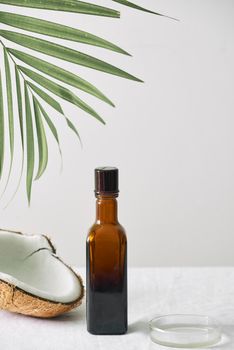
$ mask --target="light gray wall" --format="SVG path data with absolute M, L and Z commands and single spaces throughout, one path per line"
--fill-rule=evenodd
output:
M 104 59 L 144 79 L 146 84 L 139 84 L 93 71 L 70 64 L 66 65 L 69 69 L 94 83 L 108 95 L 118 106 L 114 109 L 82 93 L 78 93 L 100 112 L 107 122 L 105 127 L 67 103 L 64 108 L 79 129 L 83 142 L 82 150 L 73 135 L 69 132 L 60 116 L 54 113 L 54 119 L 58 125 L 63 153 L 63 172 L 60 173 L 59 155 L 54 141 L 50 140 L 50 161 L 45 176 L 34 183 L 31 209 L 27 207 L 25 192 L 23 183 L 16 197 L 7 209 L 1 211 L 1 227 L 8 227 L 34 233 L 48 233 L 56 243 L 59 254 L 72 264 L 85 265 L 85 240 L 87 231 L 94 219 L 95 202 L 93 192 L 93 168 L 102 165 L 119 166 L 121 194 L 119 202 L 120 210 L 120 220 L 127 229 L 129 242 L 129 260 L 131 265 L 144 266 L 189 265 L 233 265 L 234 237 L 234 222 L 233 218 L 234 202 L 234 100 L 233 96 L 234 86 L 234 2 L 230 0 L 143 0 L 139 3 L 180 19 L 178 22 L 130 10 L 113 3 L 112 7 L 123 10 L 121 20 L 97 18 L 73 14 L 54 14 L 41 11 L 40 18 L 57 20 L 94 33 L 115 42 L 133 54 L 133 58 L 123 56 L 100 49 L 73 43 L 70 46 Z M 20 164 L 19 141 L 17 139 L 15 163 L 9 188 L 1 202 L 1 208 L 7 203 L 17 182 Z M 19 13 L 38 14 L 34 9 L 13 9 Z M 13 11 L 10 7 L 0 5 L 2 9 Z M 101 3 L 107 6 L 110 2 L 106 0 Z

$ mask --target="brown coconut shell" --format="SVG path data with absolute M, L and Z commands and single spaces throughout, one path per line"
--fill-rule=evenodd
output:
M 81 286 L 81 293 L 79 297 L 75 300 L 69 303 L 62 303 L 48 300 L 32 294 L 20 288 L 2 280 L 0 280 L 0 309 L 31 316 L 35 317 L 46 318 L 51 318 L 57 316 L 61 314 L 69 311 L 81 305 L 84 294 L 84 287 L 82 279 L 72 268 L 64 263 L 59 257 L 55 256 L 58 259 L 65 265 L 74 273 L 78 280 Z M 52 243 L 50 238 L 45 235 L 43 235 L 48 241 L 52 249 L 52 253 L 53 255 L 56 251 Z M 0 229 L 0 231 L 7 231 L 12 233 L 21 234 L 25 235 L 20 232 L 13 231 Z

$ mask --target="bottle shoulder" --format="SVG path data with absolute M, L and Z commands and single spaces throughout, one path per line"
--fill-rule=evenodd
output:
M 117 223 L 99 223 L 95 222 L 89 230 L 87 236 L 87 241 L 94 239 L 97 236 L 101 237 L 102 236 L 115 236 L 117 235 L 123 237 L 126 241 L 126 234 L 125 230 L 121 224 Z

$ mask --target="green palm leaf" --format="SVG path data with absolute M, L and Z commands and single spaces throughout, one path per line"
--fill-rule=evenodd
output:
M 23 113 L 22 102 L 22 98 L 20 82 L 19 72 L 18 71 L 17 66 L 15 66 L 15 70 L 16 84 L 17 97 L 18 107 L 19 125 L 20 125 L 21 141 L 22 149 L 24 149 L 24 139 L 23 122 Z
M 64 115 L 64 113 L 62 109 L 60 104 L 53 98 L 44 91 L 42 90 L 38 87 L 32 83 L 28 81 L 26 81 L 28 86 L 39 96 L 48 104 L 58 112 Z
M 75 127 L 69 120 L 65 115 L 59 103 L 55 100 L 49 95 L 32 83 L 26 80 L 27 85 L 39 96 L 48 104 L 65 117 L 66 122 L 68 126 L 78 137 L 81 142 L 80 136 L 76 128 Z M 41 105 L 38 105 L 41 110 L 41 111 L 44 115 Z M 35 103 L 39 104 L 38 103 L 38 102 L 34 96 Z
M 16 64 L 15 66 L 15 70 L 16 86 L 17 98 L 18 112 L 20 131 L 21 137 L 22 157 L 22 162 L 20 174 L 17 186 L 16 185 L 16 189 L 10 199 L 6 206 L 5 205 L 4 210 L 11 202 L 14 198 L 19 188 L 21 181 L 23 173 L 24 163 L 24 135 L 23 118 L 23 114 L 22 97 L 19 73 Z
M 108 99 L 104 94 L 91 84 L 85 80 L 70 72 L 64 69 L 50 63 L 41 59 L 39 59 L 33 56 L 14 49 L 10 49 L 6 49 L 17 58 L 23 62 L 44 73 L 52 77 L 70 85 L 86 92 L 100 99 L 105 102 L 114 107 L 113 102 Z
M 76 0 L 18 0 L 0 0 L 0 3 L 15 6 L 34 8 L 40 9 L 60 11 L 67 12 L 72 12 L 92 15 L 119 18 L 120 14 L 118 11 L 89 3 L 83 2 Z
M 8 40 L 20 45 L 42 53 L 73 63 L 104 72 L 109 74 L 116 75 L 128 79 L 140 82 L 142 82 L 141 80 L 126 72 L 108 63 L 91 56 L 69 48 L 61 45 L 50 42 L 46 40 L 41 39 L 19 33 L 14 32 L 5 30 L 0 30 L 0 35 Z
M 31 197 L 31 191 L 33 178 L 34 166 L 34 160 L 35 162 L 34 155 L 34 139 L 33 128 L 32 115 L 30 101 L 29 97 L 26 82 L 24 86 L 25 94 L 25 100 L 26 120 L 26 129 L 27 149 L 27 166 L 26 185 L 27 191 L 28 203 L 30 203 Z
M 14 123 L 13 106 L 12 85 L 11 76 L 10 65 L 7 52 L 4 46 L 4 59 L 5 63 L 6 83 L 7 100 L 8 116 L 8 127 L 9 133 L 10 153 L 10 167 L 8 173 L 7 180 L 3 191 L 1 195 L 0 199 L 2 198 L 7 188 L 9 181 L 13 163 L 14 149 Z
M 67 124 L 71 130 L 73 130 L 79 139 L 81 144 L 82 144 L 81 139 L 79 133 L 77 129 L 71 121 L 67 118 L 66 117 Z
M 156 12 L 153 11 L 142 7 L 127 0 L 112 0 L 112 1 L 128 7 L 145 12 L 160 16 L 161 16 L 175 20 L 178 20 L 172 17 L 167 16 L 163 14 Z
M 35 178 L 35 180 L 40 178 L 41 176 L 44 172 L 46 168 L 48 161 L 48 148 L 46 136 L 41 116 L 41 112 L 35 100 L 35 98 L 33 98 L 34 111 L 35 115 L 35 119 L 37 135 L 38 144 L 39 156 L 39 162 L 37 174 Z
M 58 38 L 66 40 L 78 42 L 108 49 L 116 52 L 124 54 L 129 55 L 127 52 L 115 45 L 110 42 L 103 39 L 99 37 L 83 31 L 60 24 L 27 16 L 20 15 L 6 12 L 0 12 L 0 22 L 13 27 L 19 28 L 24 30 Z
M 6 50 L 4 49 L 5 68 L 6 74 L 6 84 L 7 98 L 8 114 L 9 134 L 10 146 L 11 160 L 11 164 L 12 164 L 14 148 L 14 125 L 13 106 L 12 87 L 11 75 L 10 68 L 9 60 L 7 54 Z
M 5 139 L 4 134 L 5 136 L 4 129 L 4 106 L 3 93 L 2 82 L 2 78 L 1 69 L 0 72 L 0 177 L 1 179 L 3 169 L 4 159 L 4 141 Z
M 26 185 L 28 202 L 30 203 L 35 161 L 33 119 L 29 94 L 30 89 L 34 108 L 35 128 L 37 139 L 39 159 L 36 180 L 44 173 L 48 162 L 48 148 L 44 123 L 46 123 L 57 143 L 61 156 L 61 151 L 58 134 L 54 123 L 38 100 L 40 98 L 64 117 L 68 127 L 80 138 L 78 131 L 75 126 L 65 115 L 59 102 L 46 91 L 48 91 L 54 95 L 73 104 L 97 119 L 104 124 L 103 120 L 97 112 L 66 87 L 57 83 L 59 81 L 85 92 L 113 106 L 115 105 L 103 93 L 90 83 L 77 75 L 57 65 L 51 63 L 47 60 L 40 59 L 31 54 L 5 46 L 1 39 L 4 38 L 18 45 L 43 54 L 60 59 L 64 62 L 69 62 L 99 71 L 142 83 L 140 79 L 111 64 L 89 55 L 62 45 L 40 38 L 0 28 L 0 42 L 4 50 L 5 73 L 6 87 L 8 126 L 11 161 L 6 187 L 11 173 L 14 151 L 14 128 L 13 95 L 10 64 L 9 59 L 15 64 L 15 81 L 22 152 L 22 166 L 18 189 L 23 172 L 25 154 L 27 155 L 26 170 Z M 122 54 L 129 55 L 125 50 L 106 40 L 90 33 L 58 23 L 24 15 L 0 11 L 0 23 L 9 26 L 22 30 L 64 40 L 91 45 L 110 50 Z M 56 11 L 71 12 L 90 15 L 119 18 L 121 13 L 113 9 L 78 0 L 0 0 L 0 4 L 30 8 Z M 0 66 L 0 179 L 3 169 L 5 149 L 4 100 L 4 93 Z M 138 10 L 161 16 L 163 15 L 140 6 L 127 0 L 111 0 L 114 2 Z M 20 73 L 24 82 L 24 94 L 25 110 L 23 106 L 23 100 L 21 92 Z M 27 67 L 19 66 L 15 60 L 19 60 L 27 65 Z M 27 130 L 24 138 L 24 128 Z M 29 69 L 28 66 L 34 68 L 34 70 Z M 39 71 L 45 75 L 40 75 Z
M 42 106 L 36 98 L 34 98 L 35 103 L 37 104 L 46 122 L 54 137 L 58 145 L 59 151 L 61 157 L 62 159 L 62 153 L 60 145 L 59 137 L 55 126 L 54 124 Z
M 50 91 L 61 98 L 75 105 L 91 115 L 97 119 L 104 124 L 106 124 L 105 123 L 101 117 L 89 106 L 79 98 L 72 92 L 66 88 L 54 82 L 35 72 L 25 67 L 19 66 L 19 69 L 30 78 L 46 89 Z
M 114 2 L 130 7 L 134 9 L 135 9 L 149 13 L 161 16 L 165 16 L 161 14 L 147 9 L 133 3 L 129 1 L 125 0 L 111 0 Z

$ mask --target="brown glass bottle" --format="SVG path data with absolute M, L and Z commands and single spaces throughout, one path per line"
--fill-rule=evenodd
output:
M 96 221 L 88 233 L 86 244 L 86 287 L 87 291 L 86 302 L 87 330 L 93 334 L 124 334 L 127 330 L 127 241 L 125 231 L 118 221 L 117 212 L 118 180 L 118 169 L 114 168 L 96 168 L 95 173 L 96 216 Z

